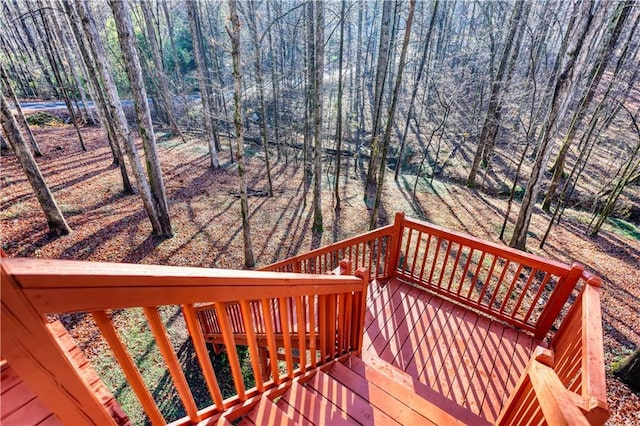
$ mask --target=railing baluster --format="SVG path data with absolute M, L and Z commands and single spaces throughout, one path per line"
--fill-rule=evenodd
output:
M 306 372 L 306 334 L 307 336 L 306 327 L 307 323 L 305 317 L 304 305 L 303 298 L 306 296 L 297 296 L 296 299 L 297 330 L 298 334 L 298 346 L 300 362 L 299 365 L 302 373 Z
M 437 241 L 434 253 L 434 256 L 430 272 L 428 281 L 429 285 L 433 285 L 432 280 L 435 269 L 439 255 L 440 248 L 442 243 L 442 239 L 437 237 Z
M 519 264 L 515 274 L 506 294 L 505 295 L 499 311 L 500 314 L 503 314 L 506 306 L 509 301 L 514 288 L 518 280 L 523 267 L 523 265 Z
M 170 342 L 156 307 L 144 307 L 144 312 L 154 336 L 159 349 L 166 363 L 181 400 L 189 417 L 192 422 L 198 422 L 197 409 L 192 394 L 180 365 L 177 357 Z
M 463 249 L 463 245 L 459 243 L 457 252 L 453 267 L 452 268 L 451 274 L 447 288 L 447 292 L 451 292 L 451 288 L 456 272 Z
M 104 311 L 93 311 L 92 316 L 96 324 L 109 345 L 113 354 L 121 367 L 126 377 L 128 382 L 135 393 L 149 419 L 153 425 L 161 425 L 166 423 L 156 404 L 151 394 L 144 383 L 141 375 L 135 364 L 118 335 L 111 322 Z
M 420 282 L 424 282 L 423 278 L 424 276 L 424 272 L 426 265 L 431 243 L 431 235 L 427 233 L 427 240 L 425 248 L 425 253 L 422 259 L 420 274 L 418 278 Z
M 322 364 L 326 361 L 328 352 L 327 345 L 328 334 L 327 327 L 327 295 L 319 295 L 318 298 L 318 325 L 320 345 L 320 357 Z
M 545 276 L 533 300 L 532 301 L 523 321 L 526 323 L 528 322 L 533 310 L 537 304 L 551 277 L 551 273 L 545 273 Z
M 286 365 L 287 369 L 287 376 L 289 379 L 293 379 L 293 365 L 292 352 L 291 337 L 289 327 L 289 320 L 288 322 L 289 312 L 287 301 L 283 298 L 278 298 L 281 325 L 284 345 Z
M 308 295 L 308 305 L 309 316 L 308 320 L 309 324 L 309 332 L 310 342 L 309 340 L 310 353 L 311 367 L 315 368 L 317 364 L 317 352 L 316 337 L 317 339 L 316 326 L 317 323 L 316 318 L 316 303 L 317 297 L 313 295 Z
M 538 270 L 533 267 L 529 274 L 529 277 L 522 291 L 510 316 L 515 319 L 517 316 L 518 311 L 523 301 L 527 294 L 533 280 Z
M 342 355 L 345 351 L 346 323 L 345 313 L 346 309 L 345 305 L 346 301 L 346 294 L 341 292 L 338 296 L 338 305 L 337 322 L 338 326 L 337 335 L 337 351 L 338 355 Z
M 209 356 L 202 334 L 199 328 L 193 305 L 192 304 L 182 305 L 183 315 L 196 352 L 197 357 L 203 373 L 207 387 L 214 402 L 217 409 L 223 410 L 223 399 Z
M 336 300 L 337 296 L 335 294 L 327 295 L 328 311 L 327 321 L 328 323 L 328 334 L 327 336 L 328 354 L 332 360 L 335 357 L 336 349 L 336 327 L 337 311 Z
M 442 265 L 440 273 L 438 279 L 437 287 L 442 289 L 442 279 L 446 270 L 447 264 L 449 259 L 452 242 L 447 240 L 446 242 L 447 244 L 447 248 L 445 252 L 443 265 Z
M 419 252 L 422 235 L 422 232 L 419 232 L 418 235 L 413 259 L 412 264 L 410 275 L 411 277 L 415 277 L 415 269 L 417 261 L 418 253 Z
M 494 253 L 492 263 L 486 278 L 480 294 L 478 300 L 478 304 L 482 304 L 482 300 L 489 286 L 492 279 L 493 273 L 497 261 L 497 257 Z
M 248 347 L 251 359 L 252 369 L 253 369 L 256 386 L 259 392 L 264 392 L 264 386 L 260 361 L 260 356 L 255 333 L 254 330 L 256 328 L 253 320 L 250 306 L 248 301 L 244 300 L 240 301 L 240 305 L 247 338 Z
M 267 339 L 268 348 L 272 377 L 276 384 L 280 384 L 280 377 L 278 367 L 277 348 L 275 338 L 273 323 L 269 300 L 265 299 L 262 299 L 262 312 L 265 324 L 265 331 Z
M 352 327 L 354 311 L 353 308 L 353 295 L 351 292 L 347 292 L 345 299 L 345 310 L 344 314 L 345 324 L 345 339 L 346 351 L 350 350 L 354 347 L 352 343 Z
M 458 289 L 456 293 L 459 296 L 461 292 L 464 285 L 464 281 L 466 280 L 466 276 L 472 260 L 475 249 L 471 247 L 470 246 L 470 251 L 467 258 L 463 271 Z
M 409 258 L 409 250 L 411 243 L 413 229 L 408 227 L 408 231 L 404 255 L 402 255 L 403 261 L 402 270 L 402 274 L 407 269 Z
M 243 379 L 238 355 L 234 338 L 226 308 L 224 303 L 215 302 L 214 306 L 217 313 L 220 324 L 223 340 L 225 345 L 234 383 L 238 397 L 242 402 L 246 399 L 245 387 Z
M 499 293 L 502 283 L 507 271 L 508 271 L 510 264 L 510 260 L 506 259 L 501 273 L 495 288 L 492 296 L 488 305 L 489 308 L 493 310 L 493 308 L 492 307 Z
M 471 300 L 471 295 L 477 283 L 480 274 L 482 270 L 483 265 L 486 252 L 483 251 L 477 265 L 474 275 L 470 284 L 470 287 L 468 293 L 466 297 L 467 300 Z

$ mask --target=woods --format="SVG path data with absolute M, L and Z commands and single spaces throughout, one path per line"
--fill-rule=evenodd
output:
M 332 243 L 349 234 L 390 224 L 397 209 L 432 222 L 446 215 L 452 226 L 469 232 L 478 230 L 501 244 L 539 254 L 567 255 L 564 245 L 595 247 L 620 260 L 634 289 L 640 222 L 640 10 L 637 0 L 505 1 L 380 0 L 372 1 L 168 1 L 9 0 L 0 3 L 0 74 L 3 168 L 2 212 L 3 250 L 40 257 L 40 250 L 70 258 L 95 255 L 101 260 L 116 259 L 134 263 L 153 261 L 185 265 L 253 268 L 301 250 Z M 606 328 L 627 330 L 611 347 L 625 347 L 607 362 L 629 355 L 640 338 L 628 318 L 610 311 Z M 609 268 L 610 257 L 591 258 L 587 251 L 578 252 L 588 269 Z M 27 220 L 21 211 L 34 195 L 40 210 Z M 73 185 L 88 193 L 76 202 L 67 201 Z M 35 114 L 48 114 L 60 120 L 55 126 L 44 123 Z M 28 181 L 29 195 L 13 190 Z M 94 186 L 96 176 L 109 181 Z M 102 164 L 103 147 L 110 165 Z M 34 238 L 23 230 L 32 226 Z

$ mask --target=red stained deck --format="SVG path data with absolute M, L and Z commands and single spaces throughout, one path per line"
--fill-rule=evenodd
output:
M 439 405 L 446 404 L 458 406 L 493 423 L 525 368 L 536 345 L 544 345 L 528 334 L 482 316 L 399 280 L 393 278 L 385 286 L 373 281 L 369 289 L 362 358 L 375 366 L 377 360 L 382 360 L 405 372 L 413 381 L 414 389 L 429 387 L 423 396 Z

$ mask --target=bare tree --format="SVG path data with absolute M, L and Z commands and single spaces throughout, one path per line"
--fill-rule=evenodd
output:
M 229 0 L 229 8 L 231 25 L 231 29 L 227 28 L 227 31 L 231 40 L 234 83 L 234 123 L 236 135 L 236 153 L 238 172 L 240 179 L 240 198 L 242 222 L 244 249 L 245 266 L 251 268 L 255 266 L 250 229 L 248 200 L 247 193 L 247 183 L 244 156 L 244 145 L 241 92 L 242 93 L 240 49 L 240 23 L 237 12 L 236 0 Z
M 68 235 L 71 231 L 63 215 L 45 181 L 34 158 L 31 153 L 19 130 L 17 123 L 12 114 L 8 103 L 3 93 L 0 93 L 0 120 L 6 137 L 27 177 L 46 216 L 50 234 L 54 236 Z

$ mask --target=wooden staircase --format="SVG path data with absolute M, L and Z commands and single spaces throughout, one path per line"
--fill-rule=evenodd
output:
M 395 367 L 383 361 L 374 359 L 366 360 L 352 355 L 325 365 L 309 374 L 295 379 L 284 393 L 278 391 L 264 394 L 244 416 L 238 416 L 233 411 L 220 418 L 218 424 L 240 420 L 241 425 L 286 424 L 299 425 L 332 425 L 377 424 L 426 425 L 459 424 L 488 425 L 486 420 L 463 409 Z

